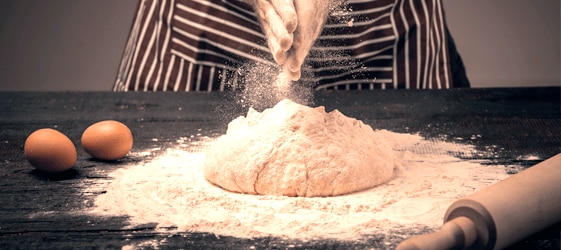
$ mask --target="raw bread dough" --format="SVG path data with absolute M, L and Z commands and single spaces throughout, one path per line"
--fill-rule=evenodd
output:
M 227 133 L 218 138 L 208 149 L 204 163 L 204 175 L 207 180 L 227 190 L 242 193 L 310 197 L 339 195 L 363 190 L 390 181 L 395 167 L 392 147 L 385 143 L 384 137 L 359 120 L 345 116 L 337 110 L 327 113 L 324 107 L 311 108 L 285 99 L 273 107 L 260 113 L 250 108 L 246 117 L 241 116 L 233 120 L 228 126 Z

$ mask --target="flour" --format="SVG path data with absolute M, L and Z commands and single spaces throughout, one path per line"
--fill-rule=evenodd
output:
M 155 158 L 141 164 L 131 163 L 109 174 L 110 178 L 100 185 L 83 187 L 99 193 L 89 213 L 99 216 L 127 216 L 131 226 L 157 222 L 157 229 L 166 232 L 208 232 L 216 234 L 246 238 L 271 236 L 298 239 L 331 238 L 345 240 L 361 239 L 366 235 L 385 233 L 395 229 L 427 227 L 436 229 L 440 227 L 446 209 L 453 201 L 507 177 L 504 167 L 489 166 L 456 158 L 451 154 L 476 155 L 477 151 L 472 146 L 425 139 L 418 135 L 396 133 L 384 130 L 376 130 L 378 134 L 385 139 L 399 159 L 403 159 L 402 170 L 389 182 L 361 192 L 333 197 L 315 198 L 239 194 L 226 191 L 207 182 L 202 174 L 206 148 L 215 139 L 196 136 L 194 141 L 177 138 L 176 145 Z M 148 155 L 153 152 L 133 152 L 134 157 Z
M 257 110 L 263 110 L 272 107 L 280 101 L 284 99 L 289 99 L 295 102 L 305 105 L 312 105 L 313 93 L 312 83 L 294 82 L 290 80 L 288 75 L 281 70 L 280 66 L 276 65 L 269 65 L 258 63 L 248 63 L 240 68 L 238 73 L 243 76 L 244 79 L 241 91 L 237 93 L 236 99 L 239 105 L 245 108 L 251 107 Z
M 228 190 L 240 193 L 253 194 L 263 194 L 308 197 L 329 196 L 345 194 L 370 188 L 386 182 L 392 178 L 396 164 L 394 152 L 382 137 L 369 126 L 358 120 L 345 116 L 337 110 L 326 112 L 323 106 L 313 108 L 295 103 L 286 99 L 261 113 L 250 108 L 246 117 L 241 116 L 230 123 L 226 134 L 218 139 L 207 151 L 207 156 L 204 165 L 205 178 L 211 182 Z

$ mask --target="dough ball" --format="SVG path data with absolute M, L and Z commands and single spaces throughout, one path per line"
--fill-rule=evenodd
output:
M 363 122 L 353 118 L 346 117 L 337 110 L 327 113 L 323 106 L 313 108 L 295 103 L 289 100 L 283 100 L 275 106 L 260 113 L 250 108 L 246 117 L 238 117 L 228 125 L 227 133 L 219 138 L 208 148 L 204 164 L 204 175 L 208 181 L 227 190 L 241 193 L 309 197 L 318 197 L 341 195 L 367 189 L 386 182 L 392 178 L 395 166 L 392 148 L 384 142 L 384 138 Z

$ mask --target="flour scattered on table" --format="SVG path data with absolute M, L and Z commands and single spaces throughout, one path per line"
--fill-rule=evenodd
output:
M 176 145 L 148 162 L 130 164 L 111 172 L 104 187 L 84 187 L 103 191 L 96 198 L 90 212 L 98 216 L 128 216 L 131 226 L 157 222 L 157 229 L 164 231 L 193 232 L 206 232 L 243 238 L 270 236 L 299 239 L 331 238 L 345 240 L 360 239 L 366 235 L 382 234 L 393 229 L 428 227 L 436 229 L 440 227 L 446 209 L 453 201 L 507 177 L 504 167 L 483 165 L 475 161 L 462 160 L 451 155 L 477 155 L 476 150 L 471 146 L 423 139 L 420 135 L 395 133 L 385 130 L 375 130 L 376 136 L 383 140 L 401 162 L 401 166 L 393 179 L 388 182 L 360 192 L 330 197 L 291 197 L 275 195 L 254 195 L 229 192 L 205 180 L 203 166 L 206 148 L 216 139 L 210 138 L 193 143 L 188 140 L 178 140 Z M 136 153 L 140 155 L 147 155 L 143 152 Z

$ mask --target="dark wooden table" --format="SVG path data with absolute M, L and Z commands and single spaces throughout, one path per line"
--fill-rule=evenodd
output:
M 246 239 L 220 237 L 204 232 L 167 234 L 154 231 L 154 224 L 128 228 L 125 217 L 93 217 L 76 213 L 90 205 L 98 193 L 85 193 L 78 188 L 85 183 L 93 185 L 121 164 L 140 160 L 128 158 L 115 162 L 99 162 L 88 157 L 80 147 L 79 138 L 88 125 L 104 119 L 115 119 L 127 123 L 136 138 L 133 150 L 140 151 L 157 146 L 163 151 L 172 146 L 177 137 L 194 134 L 213 135 L 224 133 L 228 122 L 233 118 L 246 113 L 247 109 L 239 104 L 234 93 L 123 93 L 101 92 L 0 92 L 0 249 L 66 249 L 70 248 L 91 249 L 117 248 L 149 239 L 164 240 L 158 248 L 221 248 L 236 249 L 254 246 L 258 249 L 310 248 L 333 249 L 393 248 L 401 240 L 374 233 L 368 241 L 355 244 L 331 240 L 317 240 L 302 242 L 291 242 L 273 237 Z M 489 164 L 514 165 L 523 169 L 561 152 L 561 88 L 555 87 L 538 88 L 470 89 L 410 91 L 403 90 L 320 92 L 315 94 L 314 105 L 324 105 L 329 110 L 337 108 L 346 115 L 360 119 L 373 127 L 404 133 L 418 133 L 425 137 L 452 140 L 462 139 L 485 153 L 475 156 Z M 24 140 L 32 131 L 46 127 L 57 128 L 70 137 L 78 148 L 78 160 L 75 167 L 62 175 L 50 175 L 38 172 L 27 162 L 23 153 Z M 561 221 L 511 246 L 510 249 L 560 249 Z M 524 159 L 522 155 L 536 155 L 540 160 Z M 146 156 L 145 161 L 154 156 Z

